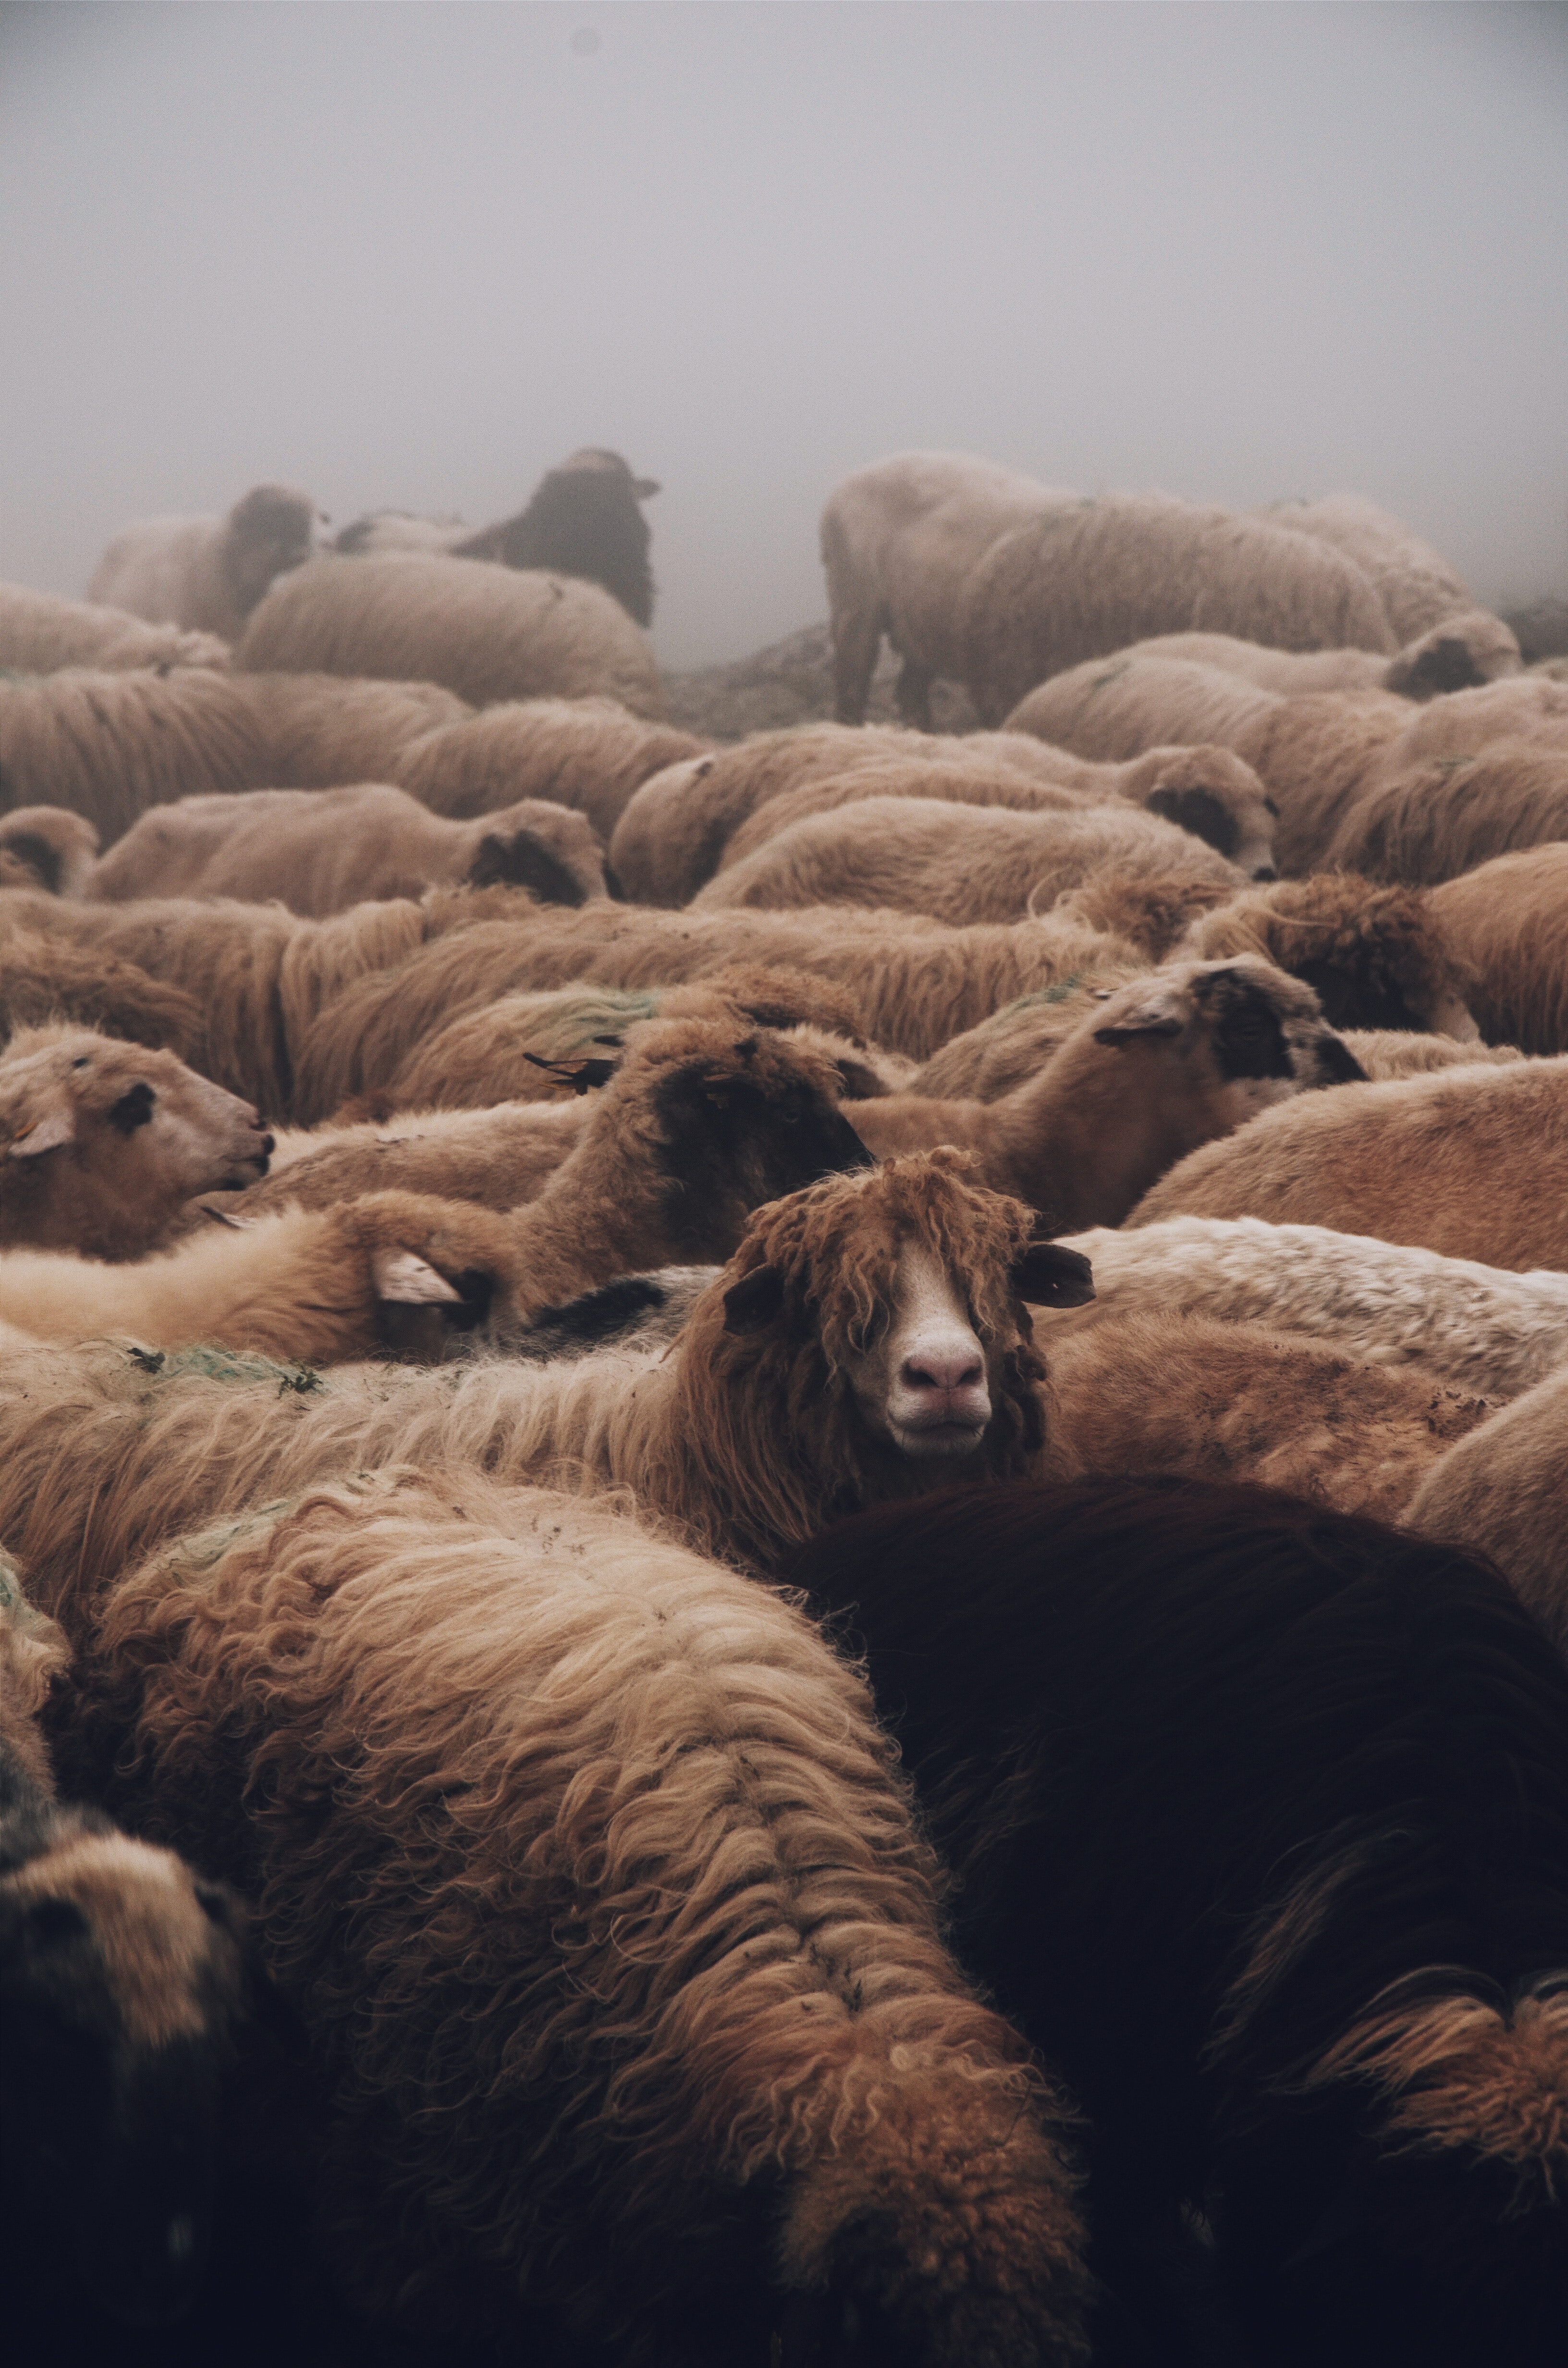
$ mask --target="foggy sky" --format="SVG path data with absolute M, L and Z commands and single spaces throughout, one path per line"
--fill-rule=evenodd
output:
M 0 576 L 80 594 L 104 541 L 134 516 L 222 507 L 261 478 L 305 484 L 338 522 L 376 505 L 459 513 L 477 526 L 519 508 L 542 470 L 580 443 L 609 444 L 665 484 L 652 507 L 660 656 L 676 666 L 737 656 L 825 613 L 815 537 L 822 498 L 848 469 L 909 446 L 968 449 L 1082 489 L 1147 486 L 1233 505 L 1350 487 L 1409 518 L 1494 602 L 1568 587 L 1568 18 L 1562 6 L 1144 5 L 706 5 L 74 6 L 0 7 Z

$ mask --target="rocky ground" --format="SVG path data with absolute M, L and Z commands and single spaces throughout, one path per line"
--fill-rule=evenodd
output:
M 746 658 L 727 665 L 664 676 L 671 720 L 684 728 L 717 740 L 734 740 L 752 733 L 833 718 L 834 706 L 829 629 L 825 622 L 805 629 Z M 956 686 L 938 682 L 932 694 L 933 728 L 944 733 L 974 730 L 976 720 L 965 694 Z M 873 682 L 867 720 L 880 724 L 899 722 L 893 694 L 900 661 L 885 648 Z

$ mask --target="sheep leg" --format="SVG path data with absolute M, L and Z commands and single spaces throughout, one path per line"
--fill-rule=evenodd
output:
M 895 690 L 896 706 L 902 722 L 910 728 L 926 732 L 931 730 L 930 690 L 934 677 L 931 670 L 905 657 Z
M 835 613 L 832 624 L 836 721 L 856 726 L 864 723 L 871 680 L 885 624 L 884 615 L 875 608 Z

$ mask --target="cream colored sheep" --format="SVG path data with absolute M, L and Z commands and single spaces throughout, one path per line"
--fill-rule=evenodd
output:
M 98 833 L 88 820 L 66 809 L 51 806 L 16 807 L 0 820 L 0 888 L 40 890 L 53 895 L 74 898 L 83 895 L 98 853 Z
M 1558 840 L 1500 856 L 1428 891 L 1430 904 L 1451 944 L 1473 973 L 1468 996 L 1487 1042 L 1519 1046 L 1526 1053 L 1548 1055 L 1568 1050 L 1568 949 L 1564 945 L 1564 920 L 1568 914 L 1568 840 Z
M 310 555 L 317 515 L 312 497 L 287 486 L 262 484 L 243 496 L 225 517 L 161 517 L 140 521 L 113 538 L 94 572 L 86 598 L 150 620 L 201 630 L 233 644 L 275 577 L 298 567 Z
M 1392 658 L 1363 649 L 1285 652 L 1229 635 L 1200 632 L 1169 634 L 1144 641 L 1115 655 L 1131 658 L 1169 658 L 1217 667 L 1281 694 L 1386 689 L 1418 702 L 1520 673 L 1522 664 L 1516 637 L 1502 620 L 1483 609 L 1469 609 L 1446 619 L 1401 648 Z
M 165 1238 L 177 1210 L 192 1194 L 209 1190 L 237 1191 L 266 1175 L 273 1141 L 254 1108 L 189 1070 L 172 1053 L 127 1044 L 80 1028 L 59 1025 L 19 1032 L 0 1053 L 0 1248 L 70 1249 L 85 1258 L 119 1260 L 138 1258 Z M 20 1320 L 0 1296 L 0 1312 Z
M 858 471 L 836 485 L 822 514 L 819 541 L 828 588 L 837 720 L 843 724 L 861 724 L 883 634 L 903 660 L 896 701 L 901 718 L 924 731 L 930 727 L 929 692 L 935 678 L 962 681 L 961 596 L 968 574 L 999 535 L 1072 495 L 999 464 L 952 451 L 915 451 L 897 455 Z
M 225 672 L 231 661 L 228 643 L 212 634 L 183 631 L 172 625 L 153 626 L 131 617 L 123 609 L 78 601 L 15 584 L 0 584 L 0 670 L 43 675 L 66 667 L 87 667 L 101 671 L 146 670 L 166 672 L 190 666 Z
M 1188 657 L 1164 654 L 1164 640 L 1139 652 L 1121 652 L 1063 670 L 1034 688 L 1007 714 L 1005 729 L 1010 734 L 1028 734 L 1089 761 L 1124 762 L 1157 746 L 1211 744 L 1233 747 L 1244 726 L 1277 704 L 1284 694 L 1250 681 L 1238 670 Z M 1400 722 L 1408 721 L 1408 709 L 1400 710 Z M 1175 638 L 1208 641 L 1208 635 Z
M 1403 643 L 1475 608 L 1473 595 L 1447 560 L 1403 521 L 1357 495 L 1335 494 L 1310 501 L 1284 501 L 1268 506 L 1257 515 L 1326 542 L 1358 566 L 1376 588 L 1396 638 Z
M 165 677 L 152 672 L 62 671 L 34 679 L 0 682 L 0 776 L 7 806 L 51 805 L 70 809 L 93 824 L 107 847 L 149 807 L 190 794 L 226 793 L 254 787 L 263 768 L 264 743 L 249 693 L 237 677 L 191 667 Z
M 1437 885 L 1500 856 L 1568 839 L 1568 740 L 1498 738 L 1473 756 L 1403 760 L 1402 743 L 1394 743 L 1360 796 L 1345 803 L 1321 857 L 1324 863 L 1360 871 L 1371 878 Z
M 995 541 L 967 576 L 963 606 L 964 682 L 983 723 L 1000 723 L 1035 684 L 1154 634 L 1192 630 L 1215 631 L 1295 650 L 1361 647 L 1392 655 L 1398 645 L 1377 591 L 1359 567 L 1323 541 L 1256 518 L 1188 505 L 1163 495 L 1116 495 L 1051 510 Z
M 607 845 L 626 805 L 645 780 L 675 763 L 701 756 L 709 744 L 690 734 L 631 712 L 617 700 L 597 696 L 506 701 L 406 746 L 388 775 L 435 812 L 456 819 L 471 819 L 523 797 L 547 798 L 581 811 Z
M 194 996 L 162 982 L 108 949 L 60 940 L 18 920 L 17 907 L 26 910 L 22 898 L 0 894 L 0 1043 L 17 1030 L 64 1020 L 137 1043 L 171 1050 L 198 1066 L 205 1066 L 203 1015 Z
M 1051 1317 L 1041 1339 L 1048 1356 L 1061 1326 L 1078 1328 L 1128 1315 L 1189 1315 L 1318 1337 L 1374 1363 L 1413 1364 L 1478 1395 L 1506 1399 L 1528 1389 L 1568 1358 L 1568 1273 L 1540 1269 L 1521 1274 L 1371 1237 L 1310 1225 L 1186 1216 L 1120 1231 L 1102 1227 L 1064 1237 L 1064 1244 L 1090 1259 L 1096 1291 L 1094 1305 L 1072 1315 Z
M 155 808 L 145 814 L 94 870 L 85 893 L 97 901 L 121 904 L 153 894 L 232 897 L 253 903 L 277 900 L 301 916 L 324 917 L 363 902 L 418 898 L 427 888 L 511 883 L 528 887 L 540 903 L 576 905 L 607 894 L 600 845 L 584 816 L 541 800 L 526 800 L 467 824 L 444 821 L 401 790 L 381 784 L 351 788 L 257 791 L 233 796 L 195 798 Z
M 1483 1426 L 1452 1446 L 1426 1475 L 1402 1515 L 1402 1525 L 1426 1537 L 1483 1554 L 1496 1565 L 1561 1651 L 1568 1655 L 1568 1370 L 1560 1365 L 1512 1405 L 1498 1410 Z
M 1412 1245 L 1517 1271 L 1540 1267 L 1568 1269 L 1568 1198 L 1562 1186 L 1568 1152 L 1568 1057 L 1494 1066 L 1475 1064 L 1302 1100 L 1287 1110 L 1270 1111 L 1227 1143 L 1208 1144 L 1169 1172 L 1142 1200 L 1128 1223 L 1139 1226 L 1178 1214 L 1304 1223 Z
M 333 674 L 290 674 L 277 672 L 245 677 L 245 689 L 257 715 L 263 739 L 263 753 L 254 787 L 310 789 L 398 780 L 397 767 L 408 749 L 431 733 L 471 717 L 468 704 L 435 683 L 361 680 Z
M 1176 826 L 1126 806 L 1110 804 L 1059 814 L 1020 813 L 1006 808 L 948 805 L 936 801 L 879 797 L 859 801 L 838 812 L 806 818 L 713 879 L 693 902 L 693 910 L 746 907 L 778 910 L 837 903 L 922 912 L 953 925 L 1013 920 L 1047 909 L 1051 899 L 1108 861 L 1130 876 L 1190 869 L 1241 886 L 1244 874 Z
M 358 560 L 324 556 L 280 580 L 256 610 L 235 653 L 235 665 L 247 671 L 313 671 L 437 682 L 475 706 L 537 696 L 608 693 L 637 714 L 662 721 L 665 711 L 658 673 L 647 639 L 611 595 L 582 579 L 521 572 L 479 561 L 436 555 L 403 554 Z
M 1460 1065 L 1513 1065 L 1526 1057 L 1517 1047 L 1506 1045 L 1485 1048 L 1474 1042 L 1460 1042 L 1449 1037 L 1395 1030 L 1341 1030 L 1343 1040 L 1372 1081 L 1381 1081 L 1420 1076 Z

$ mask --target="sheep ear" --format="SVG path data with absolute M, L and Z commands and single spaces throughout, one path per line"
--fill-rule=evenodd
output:
M 1154 993 L 1125 1010 L 1120 1019 L 1094 1030 L 1095 1042 L 1110 1046 L 1119 1046 L 1142 1038 L 1174 1038 L 1182 1032 L 1186 1013 L 1175 1008 L 1180 992 L 1175 989 Z
M 754 1269 L 724 1294 L 725 1329 L 743 1336 L 762 1329 L 777 1316 L 783 1307 L 784 1280 L 778 1268 L 766 1264 Z
M 380 1302 L 403 1304 L 460 1304 L 462 1295 L 421 1258 L 410 1251 L 383 1248 L 373 1254 L 372 1273 L 376 1297 Z
M 658 494 L 662 489 L 661 481 L 644 477 L 633 480 L 633 490 L 635 497 L 640 501 L 651 498 Z
M 1086 1257 L 1057 1243 L 1030 1243 L 1012 1266 L 1012 1279 L 1018 1294 L 1027 1302 L 1040 1306 L 1070 1307 L 1087 1304 L 1096 1298 L 1091 1264 Z
M 30 1159 L 74 1141 L 74 1110 L 68 1102 L 61 1102 L 22 1129 L 8 1145 L 7 1156 L 14 1159 Z

